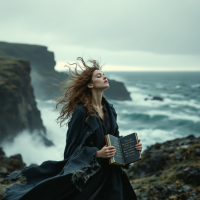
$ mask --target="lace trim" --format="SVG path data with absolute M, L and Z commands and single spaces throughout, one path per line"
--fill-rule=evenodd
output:
M 82 189 L 85 184 L 89 178 L 95 174 L 100 168 L 101 167 L 98 162 L 95 156 L 96 154 L 96 150 L 93 156 L 94 156 L 94 157 L 90 163 L 91 164 L 86 165 L 86 166 L 79 170 L 76 170 L 72 172 L 72 176 L 71 179 L 73 183 L 81 193 L 82 190 L 84 189 Z

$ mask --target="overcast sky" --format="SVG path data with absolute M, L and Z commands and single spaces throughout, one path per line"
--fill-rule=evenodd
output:
M 83 56 L 84 59 L 91 59 L 100 60 L 104 64 L 103 71 L 118 70 L 133 70 L 144 71 L 155 70 L 159 71 L 164 70 L 179 70 L 183 71 L 188 70 L 200 70 L 200 0 L 96 0 L 19 0 L 0 0 L 0 41 L 31 44 L 35 44 L 47 46 L 49 51 L 53 51 L 55 55 L 55 59 L 57 63 L 57 68 L 61 69 L 64 62 L 75 62 L 78 56 Z

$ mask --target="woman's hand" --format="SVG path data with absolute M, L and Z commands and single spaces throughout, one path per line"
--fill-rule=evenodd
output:
M 97 151 L 96 156 L 97 157 L 105 158 L 109 158 L 113 157 L 116 151 L 115 147 L 113 146 L 109 146 L 109 148 L 106 144 L 101 150 Z
M 142 149 L 142 143 L 140 143 L 141 139 L 138 139 L 138 144 L 135 145 L 135 149 L 140 151 L 141 153 Z

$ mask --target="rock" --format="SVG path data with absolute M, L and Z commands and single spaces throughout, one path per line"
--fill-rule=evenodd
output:
M 155 188 L 160 191 L 163 190 L 164 187 L 162 185 L 158 184 L 156 184 Z
M 107 98 L 110 99 L 122 101 L 129 100 L 131 101 L 132 100 L 130 96 L 130 92 L 128 92 L 124 84 L 121 82 L 114 80 L 112 80 L 108 79 L 108 80 L 110 87 L 105 90 L 104 93 Z
M 198 156 L 200 156 L 200 147 L 196 147 L 195 150 L 195 154 Z
M 144 101 L 151 100 L 164 101 L 164 99 L 160 97 L 154 96 L 151 98 L 147 98 L 143 99 L 146 100 Z
M 51 141 L 47 139 L 46 134 L 46 130 L 44 126 L 41 118 L 41 114 L 37 107 L 34 94 L 33 92 L 33 88 L 31 84 L 30 73 L 30 65 L 28 61 L 24 60 L 18 60 L 13 58 L 7 57 L 2 57 L 1 55 L 0 60 L 0 105 L 0 113 L 1 119 L 0 128 L 1 132 L 0 137 L 0 141 L 2 142 L 6 140 L 13 140 L 18 134 L 24 130 L 28 130 L 32 134 L 38 133 L 37 134 L 41 135 L 41 138 L 46 145 L 49 146 L 54 145 Z
M 5 156 L 5 153 L 1 147 L 0 148 L 0 157 Z
M 181 186 L 184 191 L 186 192 L 191 191 L 191 187 L 187 185 L 183 185 L 183 183 Z
M 26 166 L 26 165 L 23 161 L 22 156 L 19 154 L 13 155 L 9 157 L 6 157 L 4 153 L 4 156 L 1 156 L 0 159 L 0 178 L 6 178 L 7 176 L 8 175 L 15 171 L 24 169 Z M 0 148 L 2 152 L 4 151 L 2 150 L 4 149 Z
M 198 166 L 194 165 L 190 165 L 188 166 L 187 167 L 187 171 L 186 169 L 182 169 L 182 171 L 180 167 L 177 174 L 177 176 L 178 178 L 183 180 L 184 182 L 188 184 L 199 185 L 200 183 L 200 166 L 196 165 Z
M 176 151 L 174 154 L 174 159 L 177 160 L 183 160 L 183 157 L 180 152 Z
M 156 100 L 163 101 L 163 98 L 154 96 L 151 100 Z
M 142 152 L 142 155 L 143 159 L 133 164 L 128 171 L 128 174 L 131 174 L 131 179 L 144 178 L 142 177 L 153 176 L 159 177 L 164 173 L 163 171 L 166 166 L 168 166 L 173 163 L 177 163 L 182 161 L 188 157 L 186 156 L 194 156 L 196 155 L 192 153 L 188 153 L 191 145 L 200 143 L 200 137 L 196 138 L 192 135 L 189 136 L 184 138 L 167 141 L 161 144 L 159 143 L 154 144 L 156 145 L 152 145 Z M 188 168 L 187 167 L 185 164 L 176 170 L 178 171 L 176 172 L 180 172 L 184 173 L 183 169 L 184 169 Z M 178 148 L 185 144 L 186 143 L 190 145 L 186 148 Z M 188 166 L 193 163 L 187 163 Z
M 156 172 L 155 176 L 158 177 L 164 172 L 160 171 L 158 172 Z

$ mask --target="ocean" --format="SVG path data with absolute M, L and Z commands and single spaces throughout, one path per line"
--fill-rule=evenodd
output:
M 144 151 L 149 146 L 158 142 L 162 142 L 173 139 L 184 137 L 189 135 L 200 136 L 200 72 L 108 72 L 104 72 L 108 79 L 112 79 L 123 82 L 128 90 L 131 94 L 132 101 L 125 101 L 107 100 L 114 105 L 117 115 L 117 121 L 119 128 L 120 135 L 124 136 L 137 131 L 138 136 L 141 140 Z M 28 165 L 32 163 L 40 164 L 46 160 L 62 160 L 66 137 L 67 128 L 66 126 L 60 127 L 55 121 L 58 116 L 58 112 L 54 110 L 55 104 L 52 100 L 42 101 L 36 99 L 38 108 L 41 112 L 43 122 L 47 130 L 48 138 L 52 140 L 55 145 L 52 147 L 46 147 L 41 143 L 40 139 L 29 134 L 25 131 L 15 138 L 14 143 L 2 144 L 7 156 L 21 152 L 24 162 Z M 153 100 L 149 100 L 154 96 L 163 98 L 163 101 Z M 148 101 L 144 99 L 148 97 Z

